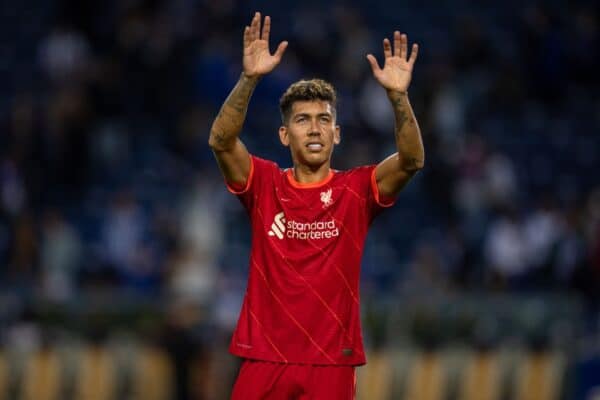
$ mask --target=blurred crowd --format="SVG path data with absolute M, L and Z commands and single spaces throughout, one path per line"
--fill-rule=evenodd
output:
M 289 152 L 278 143 L 278 99 L 288 85 L 301 78 L 321 77 L 332 82 L 339 92 L 338 118 L 343 140 L 333 154 L 333 167 L 340 169 L 377 162 L 394 151 L 393 116 L 385 94 L 372 77 L 365 55 L 370 52 L 382 60 L 382 39 L 398 28 L 421 47 L 409 95 L 424 136 L 427 165 L 372 228 L 363 260 L 362 297 L 392 296 L 405 292 L 486 293 L 564 293 L 578 297 L 586 309 L 588 334 L 600 335 L 600 12 L 596 1 L 406 2 L 264 2 L 188 0 L 32 1 L 0 5 L 0 19 L 4 39 L 0 44 L 0 297 L 0 320 L 8 327 L 38 304 L 76 305 L 96 294 L 131 302 L 153 301 L 163 308 L 182 303 L 199 309 L 204 323 L 226 332 L 235 324 L 245 285 L 250 234 L 244 210 L 225 188 L 207 143 L 211 121 L 240 74 L 242 31 L 256 9 L 272 16 L 272 49 L 283 39 L 290 43 L 281 65 L 261 82 L 252 99 L 242 137 L 251 153 L 290 166 Z

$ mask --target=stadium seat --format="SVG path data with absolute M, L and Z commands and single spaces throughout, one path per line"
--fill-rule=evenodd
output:
M 64 366 L 60 357 L 56 349 L 52 347 L 46 347 L 32 353 L 27 360 L 23 372 L 21 383 L 20 398 L 23 400 L 62 400 L 64 397 L 64 375 L 63 377 Z
M 117 368 L 116 361 L 112 353 L 107 348 L 99 346 L 88 346 L 82 350 L 79 356 L 78 369 L 75 378 L 75 387 L 74 400 L 112 400 L 117 398 Z
M 462 400 L 500 400 L 502 392 L 501 387 L 502 376 L 499 355 L 496 351 L 489 351 L 487 352 L 475 352 L 469 355 L 459 380 L 458 385 L 458 398 Z
M 564 375 L 564 361 L 561 356 L 551 351 L 544 351 L 540 352 L 532 352 L 527 354 L 516 372 L 515 381 L 515 400 L 557 400 L 561 398 L 562 383 L 562 379 Z
M 447 388 L 447 374 L 444 365 L 443 357 L 440 351 L 434 351 L 420 353 L 413 361 L 409 370 L 405 387 L 403 399 L 408 400 L 442 400 L 446 398 Z
M 132 391 L 131 400 L 167 400 L 171 398 L 173 391 L 173 367 L 167 354 L 161 349 L 154 347 L 141 347 L 138 351 L 134 362 L 132 374 Z
M 9 398 L 8 395 L 10 383 L 10 373 L 9 375 L 10 368 L 8 364 L 7 358 L 4 351 L 0 350 L 0 400 L 6 400 Z
M 369 353 L 368 360 L 368 368 L 359 368 L 357 374 L 357 399 L 362 400 L 386 400 L 392 398 L 391 394 L 393 379 L 393 367 L 390 355 L 384 351 Z

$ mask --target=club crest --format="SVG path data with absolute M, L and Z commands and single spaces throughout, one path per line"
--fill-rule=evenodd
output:
M 332 204 L 332 190 L 330 187 L 328 190 L 320 193 L 320 199 L 323 204 L 323 208 L 326 208 Z

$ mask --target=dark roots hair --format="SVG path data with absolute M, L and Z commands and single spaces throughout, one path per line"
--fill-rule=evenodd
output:
M 324 80 L 318 79 L 312 79 L 310 80 L 301 80 L 290 85 L 281 98 L 279 104 L 282 121 L 285 125 L 288 121 L 291 113 L 293 103 L 297 101 L 325 101 L 331 104 L 335 116 L 335 110 L 337 98 L 335 90 L 332 84 Z

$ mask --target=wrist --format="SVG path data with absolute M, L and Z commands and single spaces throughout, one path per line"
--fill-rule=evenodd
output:
M 408 90 L 386 89 L 388 97 L 391 98 L 395 98 L 408 96 Z
M 258 83 L 262 77 L 262 75 L 248 75 L 246 72 L 242 71 L 240 79 L 254 84 Z

